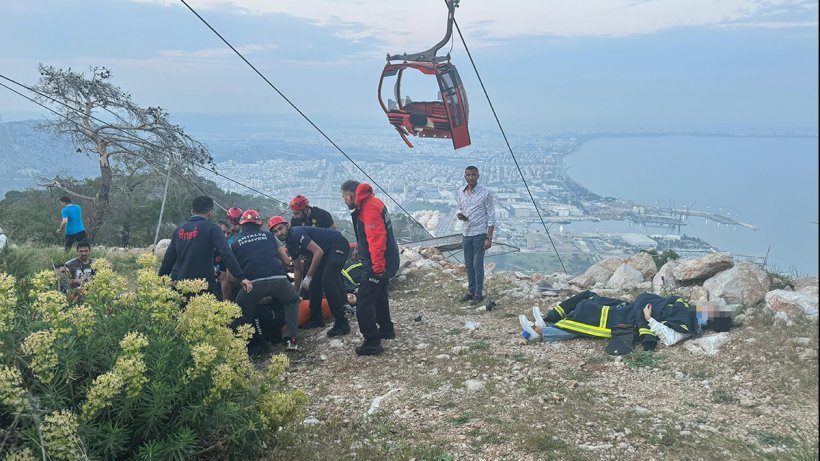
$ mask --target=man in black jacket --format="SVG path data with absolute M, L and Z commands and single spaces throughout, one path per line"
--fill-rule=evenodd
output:
M 195 279 L 200 278 L 205 279 L 208 285 L 208 291 L 221 300 L 221 292 L 216 281 L 213 263 L 215 254 L 219 255 L 227 268 L 240 282 L 245 292 L 250 292 L 253 287 L 252 282 L 246 278 L 228 244 L 220 227 L 209 221 L 213 214 L 213 201 L 210 197 L 200 196 L 193 199 L 192 204 L 192 215 L 189 220 L 175 230 L 172 236 L 171 242 L 165 254 L 158 275 L 170 275 L 173 280 Z

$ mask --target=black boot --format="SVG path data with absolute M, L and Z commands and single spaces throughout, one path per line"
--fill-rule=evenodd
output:
M 341 336 L 349 334 L 351 330 L 349 322 L 346 319 L 342 318 L 336 320 L 333 327 L 327 332 L 327 336 L 332 337 Z
M 366 340 L 361 346 L 357 346 L 355 349 L 356 354 L 360 356 L 380 355 L 384 352 L 380 339 L 373 340 Z

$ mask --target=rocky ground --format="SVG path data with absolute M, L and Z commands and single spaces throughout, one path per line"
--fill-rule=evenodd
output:
M 606 340 L 578 339 L 559 343 L 527 342 L 521 338 L 517 317 L 539 304 L 543 311 L 573 293 L 569 290 L 537 290 L 538 279 L 501 273 L 488 275 L 488 292 L 498 305 L 490 311 L 455 301 L 464 291 L 464 277 L 457 268 L 425 259 L 391 286 L 391 310 L 398 338 L 385 342 L 386 353 L 377 357 L 357 357 L 352 348 L 361 341 L 354 319 L 352 334 L 338 339 L 327 338 L 323 329 L 302 331 L 300 352 L 292 355 L 287 380 L 310 396 L 303 422 L 282 429 L 279 445 L 271 450 L 269 459 L 414 459 L 419 460 L 658 459 L 818 459 L 818 329 L 816 321 L 801 319 L 779 321 L 750 309 L 743 324 L 727 333 L 729 339 L 711 356 L 685 344 L 668 347 L 660 345 L 656 353 L 636 352 L 622 358 L 605 354 Z M 621 297 L 630 299 L 634 291 Z

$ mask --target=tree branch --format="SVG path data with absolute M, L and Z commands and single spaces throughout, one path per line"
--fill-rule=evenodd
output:
M 56 179 L 53 179 L 46 183 L 40 185 L 48 188 L 54 187 L 62 190 L 68 194 L 75 197 L 91 201 L 96 201 L 96 198 L 80 194 L 69 189 Z

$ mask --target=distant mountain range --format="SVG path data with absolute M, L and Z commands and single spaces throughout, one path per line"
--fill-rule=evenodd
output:
M 57 175 L 70 176 L 80 178 L 97 176 L 99 172 L 96 160 L 76 152 L 70 140 L 55 136 L 52 132 L 39 128 L 44 122 L 35 120 L 0 123 L 0 198 L 9 190 L 23 190 L 37 186 L 40 177 L 53 177 Z

